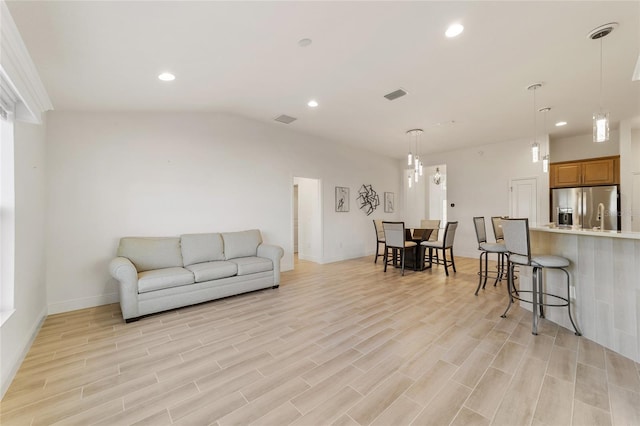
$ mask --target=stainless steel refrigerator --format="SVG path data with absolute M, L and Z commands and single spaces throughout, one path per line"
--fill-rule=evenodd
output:
M 611 186 L 585 187 L 552 189 L 551 221 L 556 223 L 560 227 L 575 227 L 585 229 L 620 230 L 620 222 L 619 218 L 620 206 L 619 190 L 617 185 Z

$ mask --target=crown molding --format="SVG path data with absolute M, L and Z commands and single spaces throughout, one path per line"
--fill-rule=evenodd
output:
M 0 0 L 0 72 L 11 85 L 8 89 L 14 91 L 16 96 L 20 101 L 16 106 L 16 119 L 39 124 L 42 120 L 42 112 L 54 109 L 35 66 L 15 24 L 4 0 Z

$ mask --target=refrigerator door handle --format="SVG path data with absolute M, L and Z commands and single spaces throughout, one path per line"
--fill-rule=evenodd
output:
M 580 192 L 580 200 L 581 212 L 579 212 L 579 217 L 580 223 L 578 224 L 579 228 L 583 228 L 585 223 L 585 217 L 587 209 L 587 196 L 586 192 L 583 190 L 581 191 Z

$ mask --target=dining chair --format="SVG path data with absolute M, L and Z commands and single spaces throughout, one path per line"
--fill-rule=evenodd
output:
M 397 265 L 397 260 L 396 253 L 399 253 L 401 264 L 402 274 L 404 276 L 406 251 L 408 249 L 416 250 L 417 243 L 413 241 L 405 241 L 405 227 L 404 222 L 389 222 L 383 221 L 382 224 L 384 231 L 385 238 L 384 261 L 384 272 L 386 272 L 388 264 Z M 389 253 L 391 250 L 391 259 L 389 259 Z M 414 262 L 414 271 L 415 269 L 415 265 L 418 262 Z
M 432 229 L 428 229 L 414 228 L 412 232 L 412 240 L 417 242 L 428 241 L 433 231 Z
M 445 228 L 443 239 L 442 241 L 425 241 L 420 243 L 421 245 L 426 247 L 429 251 L 428 256 L 430 265 L 432 265 L 432 253 L 434 249 L 437 255 L 439 249 L 442 251 L 442 263 L 445 268 L 445 272 L 447 276 L 449 275 L 448 266 L 451 265 L 455 273 L 456 271 L 453 250 L 453 245 L 458 222 L 448 222 Z M 447 260 L 446 254 L 447 248 L 450 252 L 451 258 Z
M 433 230 L 429 238 L 429 241 L 438 241 L 439 229 L 441 221 L 439 220 L 429 220 L 423 219 L 425 220 L 421 220 L 420 227 L 420 228 L 425 229 L 431 229 Z
M 377 263 L 377 258 L 385 255 L 379 253 L 380 243 L 384 248 L 385 241 L 385 237 L 384 230 L 382 224 L 382 220 L 375 220 L 374 218 L 373 222 L 376 235 L 376 252 L 374 260 L 374 263 Z
M 571 265 L 569 260 L 560 256 L 547 255 L 531 256 L 530 237 L 528 219 L 503 219 L 502 223 L 505 245 L 509 254 L 507 279 L 509 292 L 508 305 L 502 316 L 504 319 L 515 299 L 532 304 L 532 334 L 537 335 L 538 315 L 544 319 L 544 306 L 561 307 L 567 307 L 570 321 L 575 331 L 575 335 L 580 336 L 581 334 L 573 319 L 571 312 L 570 291 L 570 276 L 566 268 Z M 563 271 L 566 276 L 567 290 L 566 297 L 546 292 L 543 280 L 543 269 L 553 269 Z M 527 266 L 532 267 L 532 290 L 516 290 L 513 278 L 513 265 Z M 530 300 L 521 297 L 521 293 L 532 295 Z M 551 303 L 558 299 L 559 303 Z
M 494 286 L 496 286 L 498 281 L 502 281 L 503 271 L 504 256 L 507 251 L 504 243 L 488 243 L 487 240 L 485 221 L 484 217 L 474 217 L 473 219 L 478 245 L 478 250 L 480 250 L 479 263 L 479 282 L 475 294 L 477 297 L 480 288 L 484 289 L 488 278 L 491 274 L 488 269 L 488 258 L 489 254 L 497 254 L 498 265 L 495 274 Z M 483 266 L 483 257 L 484 259 L 484 269 Z

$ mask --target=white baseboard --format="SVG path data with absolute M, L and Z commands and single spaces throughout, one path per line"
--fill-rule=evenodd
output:
M 322 262 L 320 262 L 324 264 L 328 263 L 332 263 L 346 260 L 359 258 L 364 257 L 372 256 L 376 253 L 374 252 L 370 253 L 358 253 L 344 254 L 340 256 L 333 256 L 324 258 Z
M 13 364 L 7 376 L 2 378 L 0 392 L 0 399 L 2 399 L 10 386 L 14 378 L 31 347 L 43 323 L 47 316 L 47 307 L 45 306 L 38 316 L 30 331 L 30 337 L 25 343 L 20 353 L 13 363 Z M 3 360 L 3 362 L 10 362 L 12 361 Z
M 48 309 L 49 315 L 66 312 L 98 306 L 115 303 L 119 301 L 118 293 L 113 293 L 96 296 L 75 299 L 59 302 L 49 304 Z
M 321 258 L 314 256 L 310 256 L 298 253 L 298 258 L 301 260 L 305 260 L 310 261 L 316 263 L 322 263 L 322 258 Z

